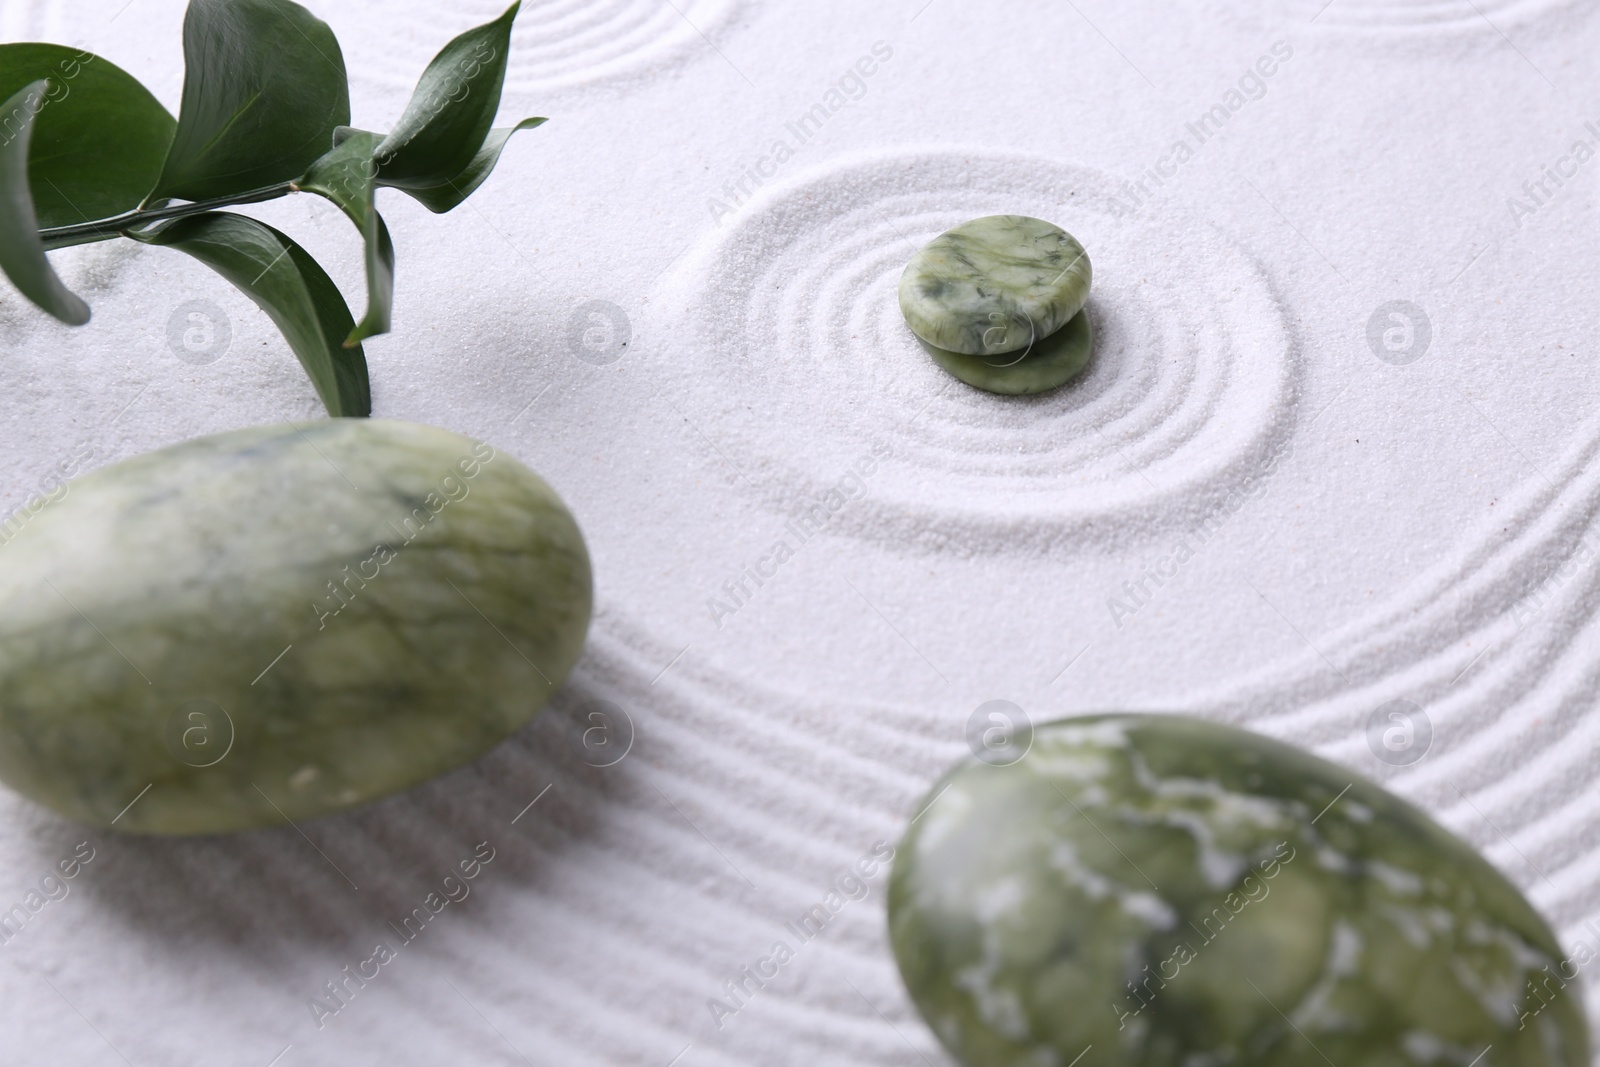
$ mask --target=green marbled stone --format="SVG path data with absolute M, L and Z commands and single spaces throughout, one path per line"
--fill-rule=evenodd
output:
M 921 249 L 906 267 L 899 286 L 899 305 L 913 332 L 928 344 L 952 353 L 992 357 L 1024 349 L 1050 336 L 1076 316 L 1087 300 L 1092 278 L 1091 263 L 1080 242 L 1051 223 L 1016 214 L 976 218 L 943 234 Z
M 921 342 L 923 346 L 942 368 L 965 383 L 988 392 L 1006 395 L 1025 395 L 1043 393 L 1057 388 L 1076 377 L 1088 366 L 1093 350 L 1093 331 L 1088 310 L 1082 310 L 1061 329 L 1030 348 L 998 356 L 977 356 L 949 351 Z
M 1578 986 L 1554 978 L 1562 953 L 1546 924 L 1504 876 L 1420 811 L 1349 772 L 1286 745 L 1238 729 L 1182 717 L 1110 715 L 1065 720 L 1036 729 L 1030 753 L 1011 767 L 968 761 L 941 780 L 898 851 L 888 900 L 892 945 L 913 1000 L 947 1048 L 969 1067 L 1467 1067 L 1553 1067 L 1587 1067 L 1587 1033 Z M 1546 1005 L 1529 983 L 1549 981 Z
M 576 522 L 550 487 L 510 456 L 452 432 L 393 420 L 332 420 L 252 429 L 195 440 L 108 467 L 71 482 L 66 496 L 31 519 L 0 551 L 0 781 L 73 819 L 137 833 L 199 833 L 235 830 L 330 814 L 420 782 L 472 760 L 525 723 L 558 689 L 581 652 L 591 611 L 591 571 Z

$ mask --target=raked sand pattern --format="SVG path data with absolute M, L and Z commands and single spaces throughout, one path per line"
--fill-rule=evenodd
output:
M 1505 32 L 1521 31 L 1535 33 L 1558 32 L 1563 14 L 1582 9 L 1574 0 L 1331 0 L 1248 0 L 1244 3 L 1226 4 L 1208 0 L 1208 5 L 1223 17 L 1257 20 L 1265 24 L 1297 28 L 1312 23 L 1319 27 L 1356 33 L 1414 35 L 1443 32 L 1463 35 L 1478 34 L 1503 45 Z
M 673 5 L 644 0 L 549 0 L 525 4 L 513 32 L 513 48 L 518 60 L 506 76 L 507 103 L 536 103 L 538 95 L 603 82 L 629 82 L 638 90 L 689 61 L 722 63 L 707 41 L 720 34 L 741 0 L 681 0 Z M 415 57 L 427 58 L 438 48 L 439 19 L 424 6 L 402 6 L 375 22 L 371 30 L 391 62 L 374 70 L 352 72 L 359 77 L 394 91 L 409 88 L 416 78 Z M 490 21 L 508 7 L 499 0 L 458 0 L 450 11 L 468 26 Z
M 729 1067 L 754 1060 L 799 1065 L 822 1056 L 909 1064 L 918 1058 L 875 1012 L 910 1022 L 883 934 L 884 855 L 903 827 L 902 813 L 956 750 L 926 735 L 914 717 L 886 708 L 852 708 L 837 722 L 824 721 L 806 700 L 687 670 L 650 687 L 650 658 L 660 652 L 624 625 L 601 624 L 585 670 L 547 715 L 472 768 L 366 809 L 343 823 L 307 826 L 332 865 L 291 831 L 238 839 L 130 840 L 90 832 L 98 856 L 88 874 L 133 868 L 164 892 L 98 900 L 131 936 L 108 948 L 109 976 L 131 973 L 143 954 L 160 952 L 178 968 L 204 967 L 210 941 L 225 936 L 252 959 L 253 981 L 216 990 L 231 1020 L 179 1028 L 152 1024 L 136 1039 L 147 1057 L 184 1062 L 199 1039 L 245 1048 L 293 1042 L 302 1062 L 333 1062 L 357 1047 L 376 1057 L 405 1060 L 417 1047 L 479 1046 L 484 1016 L 530 1055 L 567 1055 L 589 1063 L 665 1063 L 692 1042 L 698 1062 Z M 461 860 L 494 853 L 465 893 L 427 917 L 426 899 Z M 781 941 L 793 951 L 769 993 L 740 975 Z M 614 766 L 595 729 L 632 739 L 634 751 Z M 48 964 L 41 972 L 74 1000 L 97 995 Z M 159 1016 L 153 989 L 131 988 L 126 1010 Z M 73 827 L 44 826 L 46 846 L 72 855 Z M 729 807 L 720 799 L 729 788 L 761 800 Z M 39 822 L 7 795 L 7 817 Z M 25 926 L 14 942 L 19 950 L 46 931 Z M 363 968 L 381 943 L 394 959 Z M 70 895 L 54 907 L 60 915 L 86 902 Z M 857 860 L 880 859 L 864 878 Z
M 1464 531 L 1455 552 L 1350 624 L 1319 637 L 1315 647 L 1215 691 L 1194 694 L 1193 704 L 1278 737 L 1321 741 L 1320 750 L 1402 790 L 1514 873 L 1557 927 L 1587 938 L 1586 924 L 1600 918 L 1592 890 L 1600 870 L 1592 853 L 1600 830 L 1600 805 L 1586 785 L 1600 732 L 1592 711 L 1599 675 L 1589 650 L 1597 639 L 1594 607 L 1600 602 L 1600 475 L 1595 467 L 1600 425 L 1590 420 L 1578 445 L 1504 504 L 1506 512 L 1477 530 Z M 1413 753 L 1397 753 L 1397 767 L 1372 760 L 1366 725 L 1375 710 L 1395 702 L 1394 711 L 1416 719 Z M 1523 533 L 1512 542 L 1496 535 L 1510 522 Z M 1557 810 L 1534 820 L 1532 806 L 1554 802 Z M 1507 760 L 1512 751 L 1528 752 L 1527 758 Z
M 742 0 L 677 0 L 672 5 L 639 0 L 548 0 L 524 4 L 512 38 L 518 61 L 508 73 L 505 88 L 507 104 L 532 105 L 551 92 L 604 83 L 637 82 L 663 76 L 690 60 L 722 62 L 706 44 L 723 30 Z M 363 22 L 365 41 L 358 47 L 342 40 L 352 82 L 397 92 L 411 89 L 424 66 L 449 37 L 441 35 L 441 13 L 425 6 L 396 5 Z M 83 36 L 84 25 L 121 23 L 120 3 L 82 13 L 83 6 L 61 0 L 14 0 L 0 9 L 0 24 L 5 40 L 41 40 L 72 43 Z M 448 8 L 458 30 L 488 22 L 503 13 L 511 0 L 454 0 Z M 334 11 L 313 9 L 341 30 L 348 24 Z M 360 55 L 361 66 L 349 61 Z
M 1593 164 L 1520 219 L 1505 202 L 1567 151 L 1600 95 L 1600 23 L 1568 0 L 1298 0 L 1176 7 L 1147 1 L 770 5 L 749 0 L 552 0 L 524 5 L 503 115 L 551 114 L 550 128 L 522 136 L 476 202 L 444 223 L 395 195 L 384 206 L 402 256 L 395 333 L 369 348 L 379 412 L 482 438 L 541 473 L 572 507 L 595 559 L 597 619 L 571 684 L 539 718 L 467 769 L 347 815 L 241 836 L 153 842 L 84 830 L 0 791 L 0 1062 L 325 1067 L 367 1062 L 648 1067 L 949 1067 L 901 985 L 886 935 L 884 862 L 933 782 L 968 751 L 963 728 L 983 700 L 1013 698 L 1036 720 L 1119 709 L 1177 712 L 1247 726 L 1370 776 L 1476 846 L 1543 913 L 1568 956 L 1600 949 L 1600 676 L 1600 410 Z M 64 278 L 91 291 L 97 318 L 81 332 L 41 323 L 0 286 L 0 513 L 25 503 L 61 461 L 94 466 L 207 433 L 317 416 L 316 400 L 273 327 L 242 298 L 181 256 L 104 244 L 59 257 Z M 933 366 L 900 319 L 894 285 L 914 249 L 955 223 L 1002 211 L 1047 218 L 1082 239 L 1094 261 L 1095 362 L 1062 391 L 1018 400 L 975 393 Z M 0 0 L 0 32 L 93 47 L 144 79 L 175 110 L 181 0 Z M 503 6 L 329 0 L 363 103 L 398 114 L 412 80 L 442 41 Z M 1132 218 L 1113 203 L 1281 37 L 1294 55 Z M 877 473 L 720 629 L 705 603 L 868 456 Z M 848 98 L 754 194 L 714 221 L 706 204 L 837 86 Z M 344 220 L 292 201 L 261 212 L 317 246 L 348 293 L 359 294 L 359 255 Z M 1406 367 L 1374 357 L 1368 318 L 1398 298 L 1430 316 L 1432 346 Z M 171 318 L 188 300 L 207 300 L 231 322 L 231 347 L 200 367 L 169 350 Z M 632 324 L 628 350 L 601 366 L 572 347 L 590 301 L 607 301 Z M 1117 624 L 1106 607 L 1188 538 L 1196 551 Z M 879 40 L 894 51 L 874 75 L 842 80 Z M 1590 1022 L 1600 1021 L 1600 980 L 1582 973 Z
M 1296 417 L 1297 346 L 1269 279 L 1250 256 L 1202 221 L 1165 216 L 1158 224 L 1130 217 L 1110 176 L 1036 157 L 935 148 L 847 160 L 765 193 L 669 273 L 651 303 L 667 316 L 650 328 L 665 341 L 657 354 L 675 401 L 690 418 L 715 428 L 734 466 L 766 472 L 759 485 L 777 510 L 823 495 L 877 428 L 893 427 L 894 453 L 871 498 L 844 518 L 852 533 L 934 548 L 958 538 L 967 551 L 1040 550 L 1121 533 L 1117 519 L 1171 524 L 1213 508 L 1230 487 L 1258 479 L 1283 449 Z M 1023 399 L 1001 398 L 964 387 L 938 368 L 906 324 L 896 295 L 905 263 L 926 242 L 961 221 L 1003 211 L 1057 221 L 1091 250 L 1097 279 L 1086 306 L 1097 334 L 1094 361 L 1079 378 L 1053 393 Z M 762 429 L 777 422 L 799 433 L 775 440 Z M 738 419 L 755 402 L 761 418 Z

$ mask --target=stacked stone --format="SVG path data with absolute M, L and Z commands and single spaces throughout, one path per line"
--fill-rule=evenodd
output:
M 1079 374 L 1088 365 L 1093 343 L 1092 326 L 1084 307 L 1092 280 L 1091 263 L 1081 243 L 1062 229 L 1043 220 L 1019 215 L 1000 215 L 975 219 L 944 233 L 918 252 L 904 271 L 899 288 L 900 306 L 909 326 L 940 366 L 966 383 L 991 392 L 1012 395 L 1040 393 L 1058 387 Z

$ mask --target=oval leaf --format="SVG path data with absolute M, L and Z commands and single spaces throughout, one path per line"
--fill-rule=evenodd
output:
M 426 69 L 403 115 L 376 151 L 379 184 L 406 189 L 434 187 L 451 180 L 468 168 L 482 147 L 498 111 L 509 54 L 511 27 L 521 5 L 517 0 L 498 20 L 465 32 L 446 45 Z
M 402 189 L 434 213 L 448 212 L 463 202 L 486 180 L 497 164 L 506 144 L 514 133 L 542 125 L 547 119 L 540 117 L 527 119 L 513 127 L 492 130 L 478 153 L 464 170 L 449 180 L 438 185 L 422 188 L 410 187 Z
M 174 198 L 195 201 L 245 192 L 297 178 L 329 148 L 334 128 L 350 122 L 348 84 L 342 52 L 331 29 L 298 4 L 285 0 L 191 0 L 184 23 L 185 83 L 175 140 L 152 199 Z
M 344 343 L 349 346 L 389 330 L 393 298 L 395 255 L 388 229 L 375 209 L 375 194 L 373 152 L 380 138 L 374 133 L 343 128 L 335 134 L 337 146 L 318 160 L 304 176 L 295 182 L 296 189 L 321 195 L 337 204 L 350 218 L 364 236 L 368 302 L 367 313 Z
M 65 287 L 48 262 L 41 239 L 29 182 L 28 159 L 35 118 L 48 103 L 47 82 L 41 79 L 22 88 L 0 105 L 0 193 L 0 267 L 26 298 L 68 325 L 82 325 L 91 318 L 87 304 Z
M 0 97 L 10 96 L 37 79 L 50 78 L 43 108 L 37 115 L 29 161 L 29 180 L 39 227 L 48 228 L 104 219 L 135 209 L 157 183 L 177 122 L 138 80 L 101 57 L 57 44 L 0 44 Z M 0 138 L 12 135 L 9 127 L 0 132 Z
M 211 267 L 248 296 L 275 322 L 305 369 L 331 416 L 337 417 L 363 417 L 371 414 L 368 372 L 361 346 L 342 347 L 356 324 L 338 288 L 311 256 L 284 234 L 257 220 L 231 213 L 211 212 L 179 219 L 151 231 L 131 232 L 127 235 L 148 244 L 181 250 Z

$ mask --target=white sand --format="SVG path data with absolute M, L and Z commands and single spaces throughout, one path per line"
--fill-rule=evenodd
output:
M 10 906 L 87 838 L 96 858 L 0 952 L 1 1063 L 201 1064 L 552 1063 L 692 1066 L 944 1063 L 903 993 L 883 936 L 883 874 L 809 943 L 786 928 L 879 840 L 895 841 L 932 777 L 963 752 L 966 717 L 984 700 L 1013 699 L 1038 720 L 1099 709 L 1173 709 L 1250 724 L 1381 780 L 1481 848 L 1549 917 L 1570 949 L 1600 924 L 1594 767 L 1600 476 L 1595 160 L 1534 202 L 1523 193 L 1598 123 L 1595 19 L 1560 0 L 1333 0 L 1257 0 L 891 3 L 613 0 L 553 0 L 524 10 L 503 114 L 553 116 L 518 139 L 472 204 L 443 220 L 387 195 L 400 264 L 395 333 L 368 346 L 378 411 L 487 437 L 545 473 L 584 523 L 598 569 L 600 615 L 573 684 L 543 718 L 468 770 L 359 812 L 294 829 L 201 841 L 132 840 L 86 831 L 0 793 L 0 905 Z M 0 290 L 0 510 L 21 505 L 51 467 L 88 449 L 94 465 L 208 432 L 319 413 L 313 392 L 267 319 L 203 268 L 174 254 L 104 244 L 57 257 L 96 312 L 87 329 L 60 329 Z M 916 245 L 964 218 L 1003 210 L 1042 215 L 1082 237 L 1094 260 L 1098 361 L 1081 383 L 1048 398 L 1000 401 L 948 380 L 915 349 L 893 302 L 899 269 Z M 432 52 L 454 32 L 497 14 L 499 0 L 321 3 L 346 47 L 359 125 L 383 129 Z M 0 0 L 0 38 L 79 42 L 133 71 L 177 109 L 181 0 Z M 487 839 L 496 855 L 472 886 L 319 1030 L 308 1005 Z M 331 206 L 298 199 L 260 208 L 360 289 L 355 235 Z M 1400 698 L 1422 707 L 1434 733 L 1427 757 L 1404 768 L 1378 762 L 1364 732 L 1374 708 Z M 186 300 L 210 300 L 228 316 L 232 346 L 210 366 L 182 364 L 166 346 L 169 316 Z M 1379 362 L 1366 339 L 1375 309 L 1412 300 L 1430 316 L 1432 346 L 1406 367 Z M 568 341 L 573 310 L 594 299 L 625 308 L 633 339 L 616 363 L 585 364 Z M 637 731 L 627 757 L 606 770 L 584 765 L 578 744 L 596 700 L 625 708 Z M 783 939 L 797 952 L 720 1030 L 706 1002 Z M 786 524 L 833 488 L 850 496 L 803 545 Z M 1186 126 L 1232 101 L 1239 106 L 1203 144 Z M 819 102 L 804 143 L 789 127 Z

